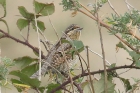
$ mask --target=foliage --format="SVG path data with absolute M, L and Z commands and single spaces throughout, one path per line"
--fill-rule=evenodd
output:
M 39 93 L 63 93 L 63 91 L 73 92 L 80 93 L 88 93 L 86 92 L 92 93 L 93 91 L 96 93 L 121 93 L 120 89 L 116 90 L 115 87 L 118 85 L 114 83 L 114 79 L 117 78 L 121 81 L 124 86 L 125 92 L 133 93 L 139 88 L 138 84 L 140 83 L 140 79 L 133 78 L 135 83 L 131 84 L 130 80 L 126 78 L 120 76 L 116 70 L 118 69 L 131 68 L 140 69 L 140 54 L 139 50 L 140 46 L 139 39 L 136 33 L 139 29 L 140 21 L 140 14 L 138 10 L 134 9 L 121 15 L 115 14 L 112 13 L 112 16 L 106 18 L 106 24 L 102 21 L 98 17 L 98 12 L 102 7 L 102 6 L 108 2 L 108 0 L 97 0 L 95 4 L 90 3 L 87 5 L 93 8 L 90 10 L 80 3 L 80 0 L 61 0 L 60 6 L 63 6 L 63 10 L 66 11 L 71 10 L 69 11 L 80 12 L 100 23 L 98 26 L 102 26 L 108 29 L 110 34 L 115 36 L 121 41 L 116 45 L 117 49 L 120 48 L 124 50 L 129 54 L 131 58 L 132 64 L 123 66 L 115 66 L 118 64 L 114 63 L 106 66 L 107 68 L 107 76 L 105 75 L 104 70 L 96 71 L 90 71 L 89 56 L 87 47 L 86 46 L 87 52 L 87 61 L 79 54 L 86 48 L 82 41 L 76 40 L 67 40 L 63 39 L 59 42 L 64 43 L 68 43 L 73 47 L 68 52 L 72 57 L 78 55 L 81 66 L 81 73 L 78 75 L 74 73 L 75 69 L 70 69 L 69 73 L 58 73 L 61 75 L 55 75 L 52 71 L 52 73 L 47 72 L 46 74 L 50 75 L 51 82 L 42 85 L 42 81 L 36 78 L 30 78 L 39 68 L 38 58 L 39 54 L 39 49 L 29 43 L 28 37 L 30 36 L 30 26 L 35 30 L 39 29 L 39 34 L 44 35 L 43 33 L 46 29 L 44 22 L 39 20 L 40 16 L 41 17 L 51 16 L 55 11 L 55 7 L 54 3 L 44 3 L 34 0 L 33 1 L 33 8 L 34 12 L 29 12 L 27 8 L 23 6 L 19 6 L 18 8 L 20 15 L 21 15 L 16 24 L 20 31 L 27 28 L 27 38 L 24 38 L 25 41 L 20 40 L 13 36 L 8 33 L 10 32 L 7 21 L 4 19 L 7 15 L 6 4 L 6 0 L 0 0 L 0 4 L 4 10 L 4 14 L 0 17 L 0 21 L 4 23 L 7 28 L 7 32 L 0 29 L 0 38 L 9 38 L 19 43 L 27 46 L 32 49 L 35 54 L 37 55 L 35 59 L 29 56 L 25 56 L 16 58 L 12 60 L 6 57 L 0 58 L 1 61 L 0 66 L 0 85 L 5 87 L 7 85 L 11 82 L 14 87 L 19 91 L 17 92 L 23 92 L 27 93 L 30 89 L 34 90 Z M 90 76 L 95 74 L 99 74 L 100 78 L 98 79 L 94 78 L 93 80 Z M 18 70 L 9 71 L 11 66 L 15 66 L 19 67 Z M 53 47 L 49 42 L 45 42 L 44 46 L 48 48 Z M 46 56 L 41 52 L 42 62 L 46 59 Z M 6 80 L 8 79 L 8 75 L 12 75 L 15 77 L 10 78 L 10 81 Z M 82 65 L 84 61 L 86 68 Z M 106 84 L 105 82 L 105 78 L 107 78 Z M 92 15 L 87 14 L 86 12 L 90 13 Z M 84 77 L 86 76 L 90 78 L 90 79 Z M 59 80 L 63 81 L 61 84 Z M 84 7 L 85 11 L 82 10 Z M 65 60 L 66 62 L 66 57 Z
M 64 6 L 63 7 L 64 11 L 71 10 L 76 10 L 81 7 L 78 1 L 79 0 L 72 0 L 74 1 L 70 0 L 61 0 L 63 1 L 59 4 Z M 75 1 L 75 5 L 74 3 Z
M 8 85 L 9 81 L 7 81 L 8 75 L 10 71 L 9 72 L 9 68 L 15 65 L 15 63 L 10 59 L 5 57 L 3 58 L 0 57 L 1 62 L 0 65 L 0 79 L 1 83 L 0 81 L 0 86 L 2 86 L 6 87 Z

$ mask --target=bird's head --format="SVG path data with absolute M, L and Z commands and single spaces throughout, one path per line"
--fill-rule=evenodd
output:
M 75 24 L 70 25 L 67 29 L 66 29 L 64 33 L 66 33 L 64 34 L 72 40 L 78 40 L 81 34 L 81 30 L 84 29 Z

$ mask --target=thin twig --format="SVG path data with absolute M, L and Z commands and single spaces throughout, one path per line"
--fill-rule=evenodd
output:
M 2 58 L 1 53 L 1 44 L 0 46 L 0 65 L 1 63 Z M 1 93 L 2 89 L 1 91 L 1 85 L 0 87 L 0 93 Z M 1 80 L 0 82 L 1 84 Z
M 38 49 L 30 44 L 30 43 L 22 41 L 14 37 L 0 29 L 0 32 L 4 34 L 4 38 L 5 37 L 9 38 L 17 42 L 29 47 L 30 48 L 37 53 L 39 53 Z M 42 53 L 41 57 L 44 59 L 45 57 Z
M 111 3 L 110 0 L 108 0 L 108 3 L 112 10 L 119 16 L 120 16 Z
M 27 43 L 29 41 L 29 37 L 30 27 L 30 21 L 28 22 L 28 26 L 27 37 Z
M 84 73 L 85 72 L 83 66 L 82 61 L 78 53 L 78 56 L 80 63 L 82 69 L 82 73 Z
M 139 51 L 134 48 L 129 44 L 117 35 L 115 34 L 116 37 L 130 48 L 135 51 L 135 52 L 140 53 Z M 100 20 L 98 19 L 100 23 L 100 25 L 104 27 L 110 31 L 112 31 L 112 27 L 111 27 Z M 88 14 L 85 12 L 79 9 L 78 10 L 78 11 L 84 14 L 94 20 L 97 21 L 97 18 Z M 136 37 L 139 41 L 140 39 L 139 37 L 135 35 L 134 37 Z M 130 30 L 130 34 L 133 34 L 131 32 Z M 115 28 L 114 30 L 116 30 Z
M 38 42 L 39 54 L 39 76 L 38 78 L 41 82 L 41 47 L 39 34 L 38 28 L 37 21 L 35 14 L 34 15 L 35 19 L 36 31 L 37 29 Z
M 79 84 L 78 84 L 75 82 L 72 83 L 76 86 L 80 93 L 83 93 L 83 91 Z
M 69 93 L 73 93 L 71 92 L 67 89 L 64 87 L 61 88 Z
M 49 21 L 53 28 L 56 35 L 58 39 L 59 41 L 60 39 L 56 30 L 50 18 L 48 10 L 47 12 Z
M 116 34 L 114 34 L 117 38 L 130 48 L 134 51 L 138 53 L 140 53 L 139 51 L 134 48 L 128 43 Z M 101 21 L 99 21 L 101 26 L 105 27 L 107 29 L 111 32 L 112 30 L 111 31 L 112 28 L 104 23 L 100 20 Z M 83 11 L 79 9 L 78 11 L 86 15 L 96 21 L 97 21 L 97 19 L 91 16 Z M 134 37 L 136 37 L 139 41 L 140 39 L 139 37 L 135 35 Z M 115 30 L 115 29 L 114 28 L 114 30 Z M 130 31 L 130 33 L 131 33 L 131 32 Z
M 40 28 L 38 28 L 39 31 L 41 36 L 44 38 L 47 45 L 50 51 L 50 43 L 48 39 L 46 37 L 42 32 Z M 34 24 L 33 24 L 34 26 L 36 25 Z
M 129 4 L 127 0 L 125 0 L 125 2 L 129 11 L 130 9 L 131 11 L 130 7 L 137 10 L 138 9 L 134 8 L 130 3 Z
M 87 54 L 87 59 L 88 65 L 87 69 L 89 74 L 89 76 L 91 87 L 93 93 L 95 93 L 95 92 L 92 80 L 90 71 L 90 67 L 89 56 L 88 46 L 86 46 Z
M 91 14 L 95 17 L 93 13 L 87 8 L 82 4 L 79 2 L 80 5 Z M 72 2 L 74 3 L 73 0 Z
M 123 69 L 127 68 L 140 69 L 140 67 L 133 66 L 129 65 L 123 65 L 125 66 L 120 66 L 112 68 L 106 70 L 107 72 L 111 72 L 115 70 Z M 48 93 L 54 93 L 59 90 L 64 86 L 65 86 L 71 82 L 72 81 L 68 80 L 67 81 L 63 83 L 58 87 L 54 89 L 50 92 Z M 79 79 L 77 78 L 87 76 L 90 74 L 86 73 L 81 73 L 83 74 L 80 74 L 72 78 L 74 80 Z M 95 71 L 91 72 L 91 75 L 99 74 L 104 72 L 104 68 L 103 70 Z
M 22 31 L 20 31 L 20 34 L 22 38 L 26 41 L 27 41 L 24 37 L 22 33 Z
M 49 51 L 45 43 L 41 40 L 40 39 L 40 43 L 41 41 L 47 51 L 48 53 Z
M 108 93 L 107 85 L 108 87 L 107 78 L 107 73 L 106 68 L 105 55 L 103 43 L 103 39 L 102 36 L 100 23 L 99 18 L 98 11 L 96 14 L 97 16 L 97 20 L 98 18 L 97 22 L 99 31 L 100 39 L 101 46 L 103 59 L 104 73 L 104 92 L 107 93 Z M 96 5 L 95 10 L 96 12 L 97 2 L 96 0 L 95 0 Z
M 88 50 L 93 53 L 102 58 L 103 59 L 102 55 L 101 55 L 98 53 L 92 50 L 88 47 Z M 107 62 L 110 66 L 111 64 L 109 61 L 105 59 L 106 63 Z

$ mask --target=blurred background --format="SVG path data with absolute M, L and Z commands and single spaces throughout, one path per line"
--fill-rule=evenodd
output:
M 52 3 L 52 1 L 55 5 L 55 11 L 56 12 L 51 15 L 50 16 L 51 20 L 57 31 L 60 37 L 62 33 L 70 24 L 77 24 L 82 27 L 84 28 L 80 39 L 83 41 L 84 45 L 88 45 L 92 50 L 100 54 L 102 54 L 101 50 L 99 33 L 98 28 L 95 21 L 94 21 L 88 17 L 79 12 L 77 14 L 75 17 L 72 17 L 72 11 L 63 11 L 63 6 L 59 5 L 60 2 L 61 4 L 61 0 L 38 0 L 39 2 Z M 108 31 L 104 28 L 102 28 L 103 40 L 104 44 L 105 56 L 107 60 L 111 63 L 116 63 L 117 67 L 126 64 L 131 64 L 131 61 L 130 61 L 125 58 L 130 58 L 128 54 L 122 49 L 121 48 L 117 54 L 115 51 L 116 45 L 119 41 L 115 36 L 111 35 L 109 35 Z M 18 10 L 18 6 L 24 6 L 29 12 L 33 12 L 33 0 L 7 0 L 7 6 L 6 4 L 7 11 L 7 15 L 5 19 L 8 23 L 11 35 L 22 40 L 24 40 L 23 39 L 20 34 L 20 30 L 18 29 L 16 25 L 16 21 L 20 18 L 20 14 Z M 7 57 L 12 59 L 24 56 L 27 56 L 36 57 L 30 48 L 27 47 L 12 40 L 4 38 L 6 39 L 0 39 L 0 45 L 2 52 L 2 57 Z M 54 43 L 58 40 L 51 25 L 47 16 L 45 17 L 39 18 L 39 20 L 41 20 L 45 23 L 46 29 L 44 33 L 46 35 L 47 39 Z M 93 71 L 101 69 L 103 69 L 103 63 L 101 58 L 96 55 L 92 53 L 90 53 L 90 58 L 91 70 Z M 127 7 L 124 1 L 126 0 L 110 0 L 112 4 L 119 14 L 124 14 L 124 12 L 128 11 Z M 99 15 L 102 20 L 108 16 L 111 16 L 111 13 L 114 13 L 107 3 L 100 9 Z M 130 70 L 130 71 L 123 74 L 121 76 L 128 79 L 131 79 L 131 84 L 135 83 L 134 82 L 131 77 L 140 78 L 139 71 L 137 70 Z M 31 28 L 30 34 L 29 41 L 32 45 L 38 47 L 37 37 L 37 33 Z M 2 88 L 2 93 L 18 93 L 16 89 L 11 86 L 9 87 L 12 89 Z M 129 0 L 129 3 L 133 5 L 135 8 L 140 10 L 140 0 Z M 93 0 L 80 0 L 81 3 L 87 7 L 87 8 L 92 9 L 92 7 L 91 7 L 86 6 L 90 3 L 92 4 L 96 2 Z M 116 89 L 121 89 L 121 91 L 124 91 L 123 85 L 121 81 L 115 78 L 114 82 L 117 82 Z M 0 25 L 0 29 L 4 30 L 5 31 L 7 30 L 4 24 L 1 21 Z M 27 28 L 24 28 L 24 30 L 22 30 L 23 36 L 25 36 L 26 38 Z M 0 16 L 3 15 L 3 10 L 1 6 L 0 7 Z M 84 51 L 81 53 L 84 58 L 86 58 L 86 52 Z M 42 45 L 42 50 L 46 55 L 46 51 Z M 124 68 L 123 70 L 119 70 L 116 72 L 120 72 L 120 73 L 124 71 Z M 35 93 L 33 92 L 28 92 L 31 93 Z

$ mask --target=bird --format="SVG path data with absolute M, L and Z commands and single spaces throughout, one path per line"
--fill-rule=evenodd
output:
M 69 63 L 73 60 L 73 58 L 72 54 L 68 53 L 72 48 L 72 45 L 69 43 L 62 43 L 62 40 L 72 41 L 73 40 L 79 40 L 81 33 L 81 32 L 83 28 L 82 28 L 76 24 L 71 24 L 71 25 L 67 27 L 65 31 L 63 33 L 60 39 L 59 41 L 58 39 L 58 42 L 52 46 L 52 47 L 45 58 L 44 60 L 43 58 L 43 64 L 41 68 L 41 75 L 45 75 L 48 71 L 48 70 L 52 70 L 52 72 L 64 72 L 65 68 L 67 71 L 68 69 L 66 62 Z M 31 77 L 32 78 L 37 78 L 39 75 L 39 71 L 35 72 Z

